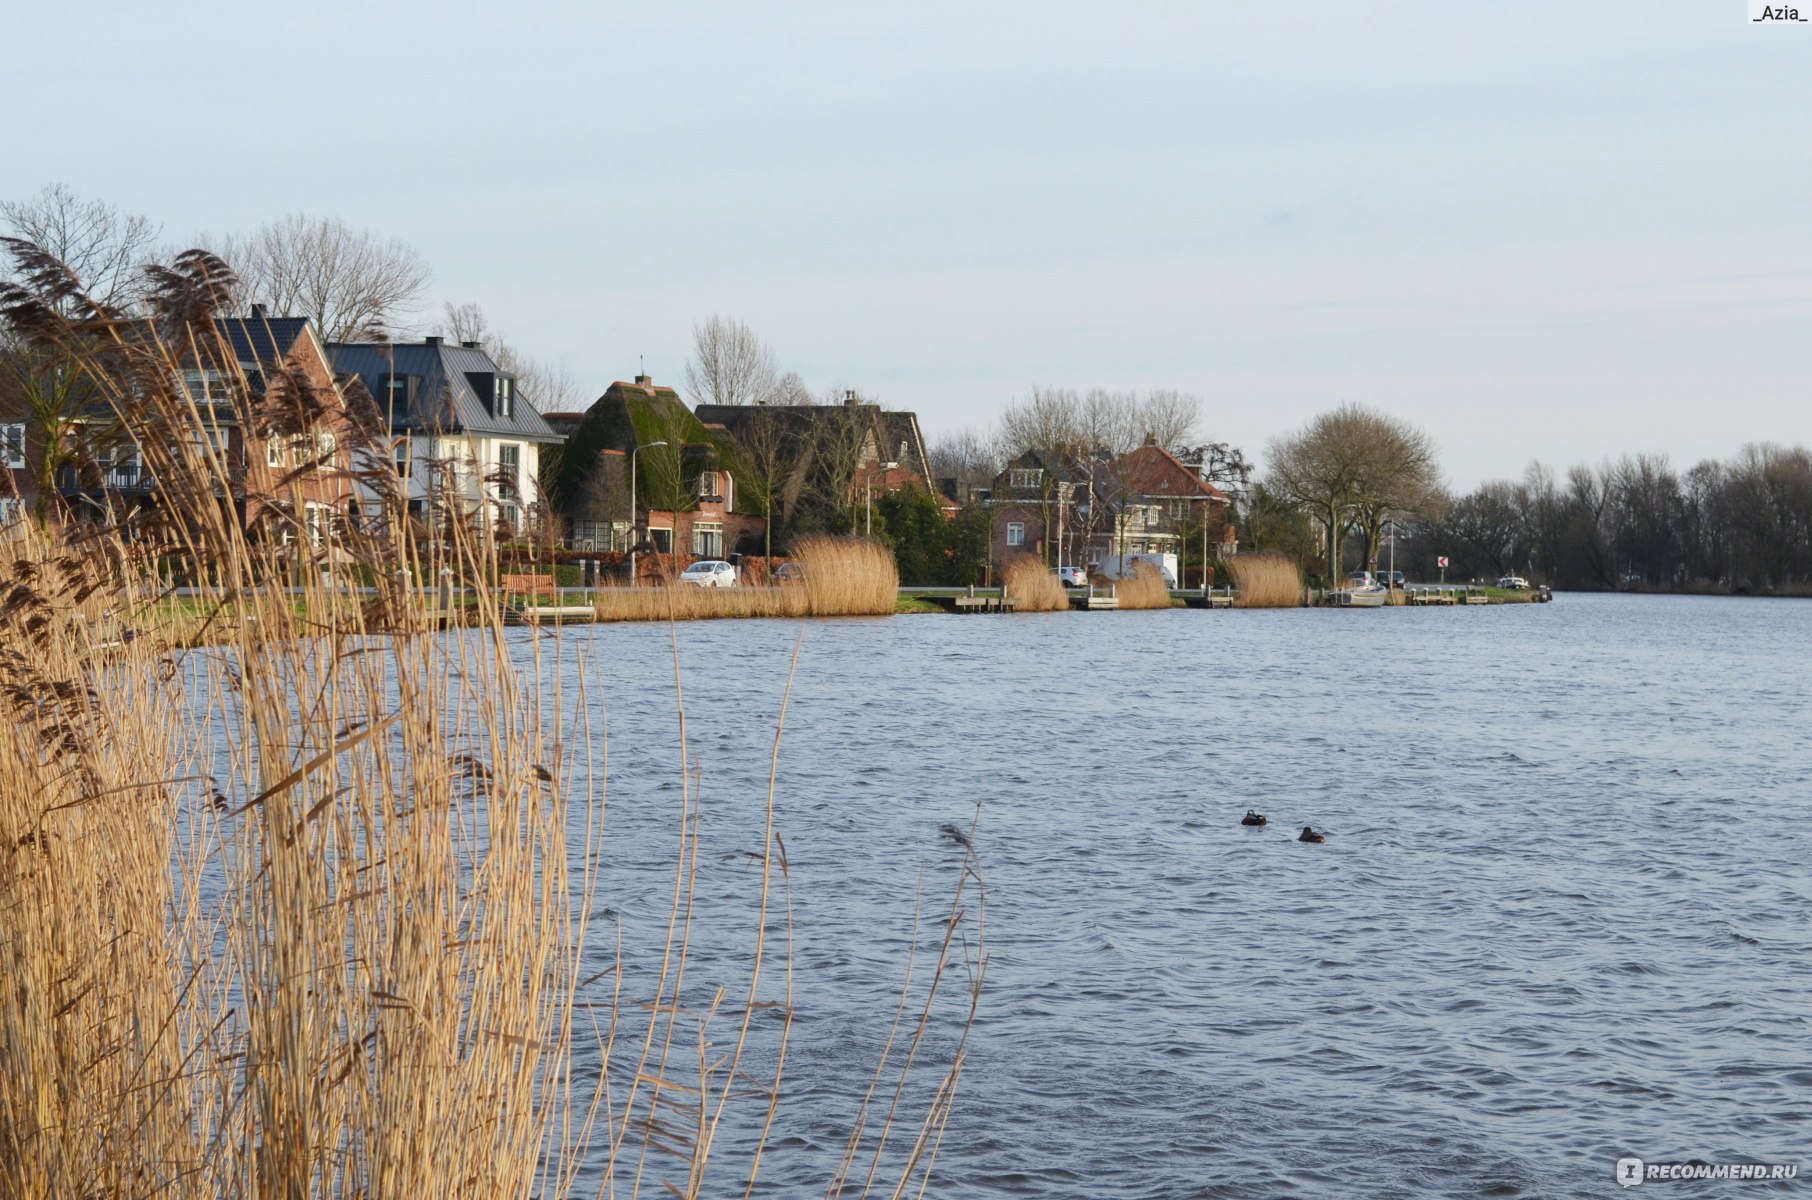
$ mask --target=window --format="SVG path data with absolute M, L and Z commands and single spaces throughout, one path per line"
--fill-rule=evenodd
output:
M 337 449 L 337 440 L 334 433 L 326 431 L 316 433 L 315 442 L 316 461 L 330 463 Z
M 513 444 L 503 444 L 498 447 L 498 477 L 499 497 L 504 500 L 515 500 L 519 498 L 521 446 Z
M 229 441 L 229 429 L 212 423 L 205 423 L 198 428 L 187 432 L 183 439 L 193 450 L 197 457 L 206 457 L 211 451 L 224 462 L 228 459 Z
M 495 380 L 493 394 L 493 415 L 500 418 L 510 418 L 513 414 L 513 380 L 506 376 L 498 375 Z
M 25 510 L 22 502 L 15 498 L 7 497 L 0 497 L 0 528 L 11 524 L 23 518 Z
M 411 477 L 411 447 L 407 438 L 398 440 L 394 445 L 393 454 L 397 473 L 400 478 L 407 479 Z
M 693 525 L 692 552 L 696 557 L 716 559 L 723 557 L 723 525 L 716 523 L 697 523 Z
M 225 373 L 211 369 L 191 369 L 183 372 L 183 387 L 192 403 L 224 404 L 230 400 L 230 381 Z
M 25 425 L 21 423 L 0 425 L 0 465 L 21 470 L 25 465 Z
M 319 503 L 310 502 L 305 505 L 305 525 L 310 546 L 318 548 L 322 543 L 324 536 L 331 531 L 331 509 Z
M 648 539 L 652 544 L 655 550 L 660 553 L 671 553 L 672 547 L 672 535 L 673 531 L 669 528 L 649 528 L 648 533 Z
M 279 468 L 283 466 L 285 461 L 285 440 L 278 435 L 270 435 L 266 441 L 266 465 L 273 468 Z
M 403 411 L 407 410 L 416 393 L 417 377 L 400 374 L 389 374 L 380 377 L 380 403 L 385 403 L 394 411 Z
M 705 471 L 699 476 L 696 487 L 696 495 L 702 498 L 717 496 L 717 473 L 710 471 Z
M 1041 487 L 1044 473 L 1042 469 L 1035 468 L 1027 469 L 1014 468 L 1009 473 L 1009 486 L 1016 489 L 1029 489 Z
M 1025 536 L 1025 523 L 1016 521 L 1007 523 L 1006 537 L 1008 546 L 1020 546 L 1024 544 Z

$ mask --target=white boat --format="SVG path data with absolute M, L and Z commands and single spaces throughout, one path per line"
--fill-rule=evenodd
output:
M 1343 585 L 1330 596 L 1330 603 L 1336 606 L 1373 608 L 1386 606 L 1390 590 L 1379 582 L 1367 571 L 1361 571 L 1349 576 Z

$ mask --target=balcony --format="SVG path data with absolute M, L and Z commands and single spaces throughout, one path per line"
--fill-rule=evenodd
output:
M 145 493 L 155 489 L 155 479 L 137 463 L 121 463 L 102 467 L 85 469 L 72 467 L 59 468 L 55 481 L 60 492 L 71 492 L 109 491 L 134 494 Z

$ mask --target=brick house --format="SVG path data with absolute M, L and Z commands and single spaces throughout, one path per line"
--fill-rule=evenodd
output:
M 553 499 L 569 524 L 571 545 L 581 550 L 651 552 L 671 557 L 672 562 L 760 553 L 765 521 L 761 514 L 744 511 L 736 479 L 740 463 L 735 441 L 722 426 L 703 423 L 684 404 L 676 391 L 643 374 L 630 382 L 616 381 L 576 422 L 563 413 L 560 420 L 569 430 Z
M 1006 560 L 1029 553 L 1052 567 L 1078 563 L 1087 544 L 1086 527 L 1088 480 L 1083 468 L 1069 456 L 1055 450 L 1036 449 L 1026 451 L 1010 462 L 995 478 L 984 503 L 990 518 L 990 559 L 997 573 Z
M 173 367 L 177 392 L 195 406 L 194 423 L 174 433 L 195 450 L 216 455 L 226 478 L 226 493 L 245 529 L 269 524 L 288 539 L 305 533 L 316 540 L 347 508 L 352 492 L 347 471 L 345 404 L 322 345 L 308 317 L 270 317 L 255 305 L 249 317 L 216 319 L 214 338 L 197 340 Z M 0 500 L 0 518 L 39 503 L 44 485 L 55 488 L 60 508 L 74 520 L 118 522 L 137 509 L 169 503 L 169 497 L 103 397 L 74 402 L 50 429 L 39 425 L 48 419 L 13 395 L 0 412 L 0 460 L 10 473 L 14 493 Z M 269 423 L 270 429 L 246 429 L 247 420 Z

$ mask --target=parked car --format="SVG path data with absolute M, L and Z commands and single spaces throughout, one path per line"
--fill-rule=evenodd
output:
M 1056 576 L 1065 588 L 1083 588 L 1088 587 L 1089 583 L 1085 569 L 1079 566 L 1063 566 L 1051 568 L 1051 573 Z
M 1400 589 L 1405 586 L 1405 574 L 1400 571 L 1385 571 L 1378 573 L 1377 580 L 1390 588 Z
M 776 583 L 802 582 L 804 578 L 803 568 L 798 563 L 786 562 L 776 566 L 771 577 Z
M 700 587 L 728 587 L 737 585 L 737 570 L 730 562 L 719 560 L 702 560 L 689 565 L 679 577 L 680 582 Z
M 1529 589 L 1529 583 L 1525 578 L 1513 575 L 1500 578 L 1495 585 L 1499 588 L 1510 590 L 1525 590 Z

